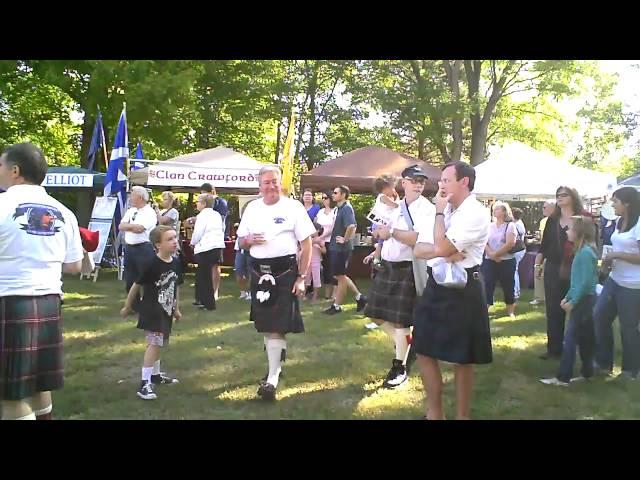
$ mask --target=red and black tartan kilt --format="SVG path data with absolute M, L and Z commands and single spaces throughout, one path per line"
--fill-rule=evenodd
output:
M 300 309 L 298 297 L 293 294 L 292 290 L 298 274 L 297 260 L 295 255 L 264 259 L 250 258 L 251 288 L 251 300 L 250 319 L 259 333 L 304 333 L 304 325 Z M 266 266 L 276 280 L 275 294 L 277 298 L 273 305 L 265 305 L 259 301 L 257 293 L 259 287 L 258 283 L 260 278 L 265 271 Z
M 63 373 L 62 326 L 60 296 L 56 294 L 40 296 L 12 296 L 0 297 L 0 399 L 15 401 L 32 396 L 39 392 L 56 390 L 63 387 Z
M 416 297 L 416 290 L 412 262 L 390 262 L 382 260 L 383 269 L 377 272 L 367 298 L 367 304 L 363 313 L 368 317 L 387 321 L 392 323 L 401 324 L 406 328 L 413 325 L 413 316 Z

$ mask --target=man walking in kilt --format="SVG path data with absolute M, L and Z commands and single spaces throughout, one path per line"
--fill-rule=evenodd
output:
M 315 229 L 302 203 L 281 195 L 281 173 L 279 167 L 271 165 L 260 168 L 258 176 L 261 197 L 248 204 L 237 231 L 240 248 L 248 250 L 250 255 L 251 299 L 250 319 L 258 332 L 263 334 L 268 361 L 268 375 L 259 384 L 258 395 L 265 400 L 274 400 L 281 370 L 282 353 L 286 348 L 285 334 L 305 332 L 299 305 L 299 297 L 305 294 L 305 274 L 309 268 L 312 244 L 311 235 L 315 233 Z M 296 254 L 299 245 L 302 250 L 298 261 Z
M 77 274 L 81 271 L 83 250 L 76 217 L 62 204 L 48 195 L 41 185 L 45 178 L 48 166 L 43 152 L 29 142 L 7 147 L 0 157 L 0 188 L 7 190 L 0 195 L 0 399 L 2 403 L 2 419 L 32 420 L 39 419 L 51 419 L 52 411 L 51 391 L 63 388 L 63 375 L 62 325 L 60 297 L 62 293 L 61 272 Z
M 410 328 L 413 324 L 413 311 L 417 293 L 413 267 L 413 248 L 417 240 L 419 231 L 433 229 L 435 207 L 422 195 L 427 178 L 424 172 L 415 164 L 402 172 L 402 185 L 405 195 L 400 207 L 395 210 L 388 226 L 378 226 L 373 235 L 383 240 L 381 255 L 381 267 L 373 281 L 364 314 L 372 319 L 390 338 L 395 346 L 395 354 L 391 368 L 383 383 L 383 388 L 396 388 L 407 380 L 407 355 L 409 348 Z

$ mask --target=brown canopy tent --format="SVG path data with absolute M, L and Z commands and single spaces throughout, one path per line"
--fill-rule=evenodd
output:
M 381 174 L 387 173 L 399 176 L 406 167 L 416 164 L 420 165 L 423 170 L 429 178 L 425 192 L 435 193 L 438 188 L 437 182 L 440 178 L 441 173 L 440 169 L 414 157 L 382 147 L 368 146 L 353 151 L 324 163 L 308 172 L 301 175 L 301 189 L 310 188 L 316 191 L 324 191 L 341 184 L 348 185 L 352 193 L 372 193 L 374 179 Z

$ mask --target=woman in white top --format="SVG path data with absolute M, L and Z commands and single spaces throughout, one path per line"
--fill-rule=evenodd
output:
M 166 191 L 161 194 L 161 205 L 162 209 L 156 209 L 156 213 L 158 218 L 158 225 L 166 225 L 173 228 L 179 236 L 178 226 L 179 220 L 179 213 L 175 207 L 175 201 L 176 203 L 175 195 L 170 191 Z
M 516 263 L 514 255 L 508 252 L 515 244 L 517 234 L 510 207 L 507 203 L 497 201 L 493 207 L 494 221 L 490 224 L 489 236 L 485 250 L 485 257 L 482 266 L 486 289 L 487 305 L 492 307 L 494 300 L 494 292 L 497 282 L 500 282 L 504 295 L 507 312 L 511 318 L 515 318 L 514 279 Z
M 224 249 L 224 234 L 222 218 L 219 213 L 213 210 L 214 198 L 211 194 L 202 194 L 198 196 L 197 208 L 200 213 L 197 215 L 191 241 L 198 266 L 196 274 L 195 305 L 203 309 L 215 310 L 215 300 L 213 286 L 213 270 L 215 266 L 221 263 L 222 253 Z
M 521 248 L 523 249 L 514 253 L 515 262 L 514 289 L 514 295 L 515 301 L 519 299 L 521 291 L 520 284 L 519 265 L 526 253 L 526 248 Z M 517 235 L 516 240 L 521 240 L 524 247 L 526 232 L 526 228 L 522 219 L 522 210 L 518 208 L 513 208 L 512 212 Z
M 596 366 L 610 374 L 613 368 L 614 346 L 612 324 L 617 315 L 619 319 L 622 344 L 622 378 L 638 379 L 640 369 L 640 220 L 640 194 L 632 187 L 624 187 L 613 193 L 613 205 L 616 215 L 620 216 L 616 229 L 611 236 L 612 250 L 603 257 L 603 268 L 610 269 L 610 273 L 598 298 L 594 311 L 594 320 L 596 335 Z
M 322 279 L 325 286 L 325 298 L 329 299 L 332 298 L 337 280 L 331 274 L 329 267 L 329 260 L 326 252 L 328 248 L 336 215 L 336 205 L 332 198 L 331 193 L 325 192 L 322 195 L 322 200 L 323 208 L 319 210 L 315 218 L 315 223 L 322 227 L 323 231 L 322 235 L 313 238 L 313 243 L 324 244 L 325 248 L 325 253 L 322 254 Z

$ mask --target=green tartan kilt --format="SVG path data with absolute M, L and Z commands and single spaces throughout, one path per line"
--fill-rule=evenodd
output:
M 32 396 L 39 392 L 56 390 L 63 387 L 63 371 L 62 328 L 60 296 L 54 294 L 41 296 L 12 296 L 0 297 L 0 399 L 14 401 Z

